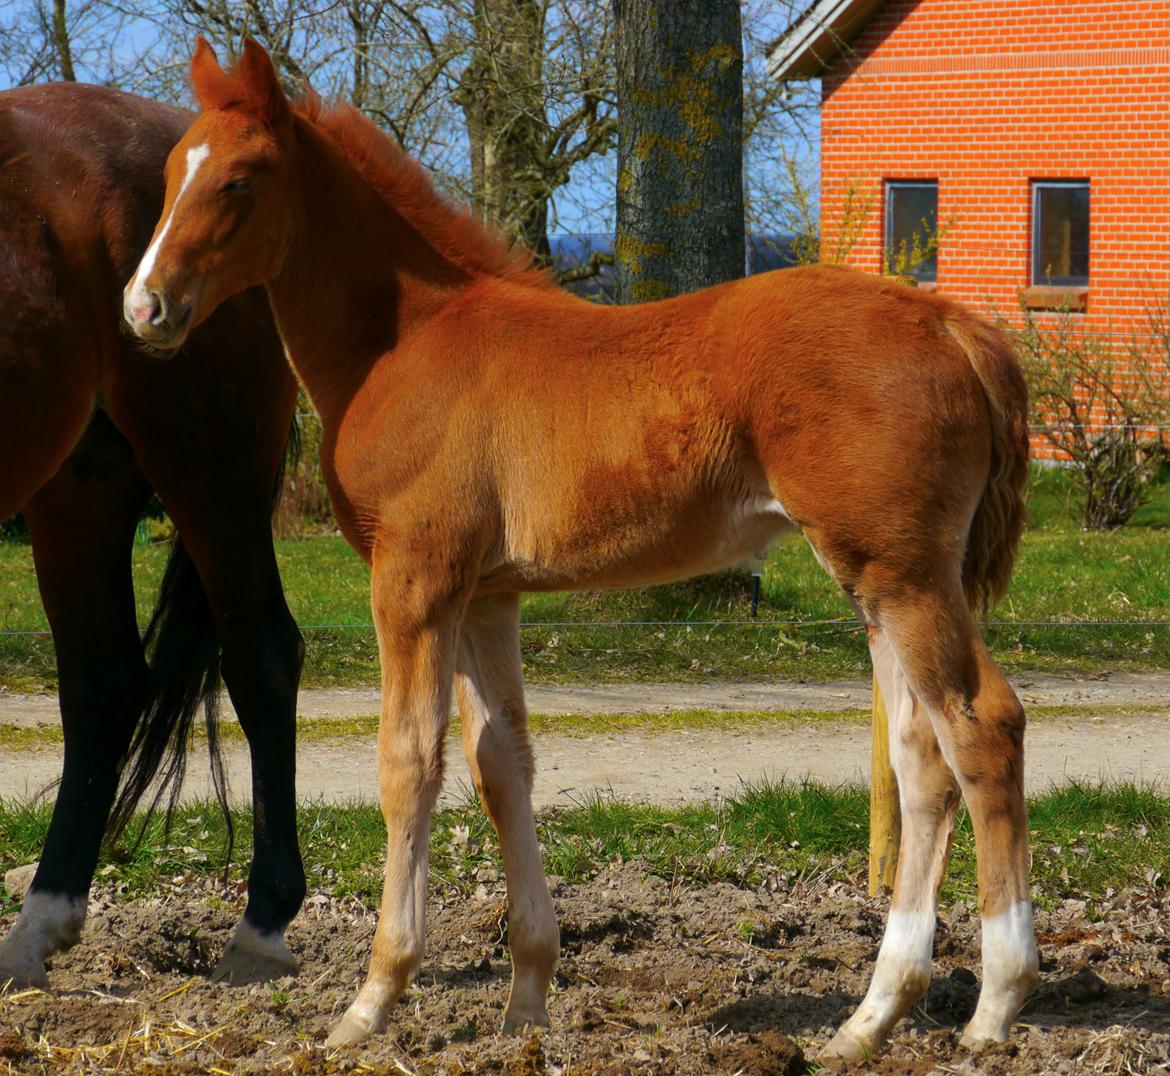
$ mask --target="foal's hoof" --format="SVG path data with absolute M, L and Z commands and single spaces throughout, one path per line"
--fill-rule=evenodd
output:
M 262 982 L 296 974 L 298 970 L 297 961 L 285 944 L 279 932 L 263 935 L 245 921 L 241 921 L 211 976 L 213 981 L 223 981 L 236 986 L 257 982 Z
M 543 1010 L 534 1010 L 530 1012 L 510 1011 L 506 1014 L 501 1030 L 502 1035 L 510 1035 L 534 1027 L 549 1028 L 550 1022 L 547 1012 Z
M 351 1046 L 361 1043 L 370 1036 L 383 1030 L 383 1026 L 378 1026 L 378 1022 L 347 1012 L 328 1037 L 325 1044 L 327 1048 L 337 1048 Z
M 867 1046 L 858 1041 L 853 1035 L 842 1028 L 834 1036 L 820 1053 L 818 1059 L 831 1067 L 833 1062 L 850 1062 L 863 1060 L 871 1056 L 874 1051 L 873 1046 Z
M 970 1051 L 977 1053 L 991 1046 L 1007 1041 L 1007 1034 L 988 1033 L 978 1029 L 973 1029 L 970 1024 L 960 1038 L 960 1045 Z

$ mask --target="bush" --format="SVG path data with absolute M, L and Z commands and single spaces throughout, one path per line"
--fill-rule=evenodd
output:
M 1079 470 L 1083 493 L 1083 526 L 1092 530 L 1113 530 L 1125 524 L 1150 496 L 1162 467 L 1170 457 L 1170 309 L 1150 305 L 1147 332 L 1113 337 L 1083 331 L 1076 315 L 1062 314 L 1042 325 L 1031 310 L 1023 310 L 1024 328 L 1017 334 L 1017 350 L 1029 386 L 1033 427 Z
M 297 538 L 336 532 L 336 524 L 320 467 L 320 455 L 322 430 L 320 421 L 302 391 L 298 399 L 297 422 L 299 449 L 286 470 L 280 504 L 274 522 L 274 529 L 279 538 Z

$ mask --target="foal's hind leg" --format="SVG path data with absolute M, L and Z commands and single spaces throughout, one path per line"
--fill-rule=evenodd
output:
M 976 842 L 982 923 L 983 981 L 977 1010 L 964 1035 L 965 1042 L 1004 1041 L 1038 971 L 1029 888 L 1029 859 L 1023 779 L 1023 739 L 1025 718 L 1022 706 L 985 647 L 956 581 L 944 591 L 927 591 L 913 585 L 879 607 L 878 617 L 892 642 L 902 668 L 918 698 L 925 705 L 945 759 L 958 780 L 971 817 Z
M 147 673 L 136 621 L 130 557 L 135 525 L 149 492 L 128 446 L 100 414 L 63 468 L 26 507 L 39 583 L 56 650 L 64 747 L 64 769 L 40 863 L 16 925 L 0 945 L 0 978 L 46 988 L 45 958 L 76 943 L 85 918 L 88 893 L 117 784 L 118 771 L 140 712 Z
M 942 755 L 928 716 L 915 699 L 884 631 L 869 627 L 869 645 L 876 676 L 889 713 L 891 761 L 898 781 L 902 826 L 896 880 L 888 922 L 871 984 L 863 1002 L 826 1048 L 824 1055 L 858 1059 L 877 1049 L 898 1019 L 925 994 L 929 981 L 939 891 L 948 858 L 955 814 L 959 800 L 959 789 Z
M 559 931 L 541 860 L 531 803 L 533 760 L 527 730 L 518 628 L 519 604 L 517 596 L 480 599 L 472 603 L 464 620 L 458 653 L 455 685 L 461 718 L 464 749 L 480 799 L 498 834 L 508 886 L 508 927 L 514 977 L 503 1025 L 505 1033 L 531 1025 L 547 1026 L 546 997 L 558 957 Z

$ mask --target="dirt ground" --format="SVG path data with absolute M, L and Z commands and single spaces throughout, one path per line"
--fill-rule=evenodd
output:
M 809 883 L 777 873 L 758 889 L 670 884 L 631 863 L 608 868 L 583 885 L 552 884 L 562 931 L 562 961 L 550 1003 L 551 1031 L 508 1038 L 497 1035 L 508 986 L 502 883 L 488 876 L 470 899 L 451 892 L 432 894 L 427 955 L 418 983 L 396 1009 L 389 1030 L 368 1045 L 327 1054 L 319 1043 L 358 987 L 370 948 L 374 918 L 356 903 L 314 896 L 290 930 L 290 945 L 302 963 L 298 977 L 235 988 L 205 980 L 241 907 L 242 896 L 212 883 L 180 884 L 167 897 L 123 903 L 108 891 L 95 895 L 83 942 L 52 962 L 55 995 L 23 991 L 0 998 L 0 1070 L 27 1072 L 339 1072 L 500 1073 L 512 1076 L 641 1073 L 801 1073 L 864 992 L 880 936 L 884 909 L 843 884 Z M 965 906 L 945 910 L 936 950 L 935 978 L 925 1002 L 901 1023 L 887 1052 L 850 1072 L 918 1073 L 1154 1073 L 1170 1067 L 1170 899 L 1142 888 L 1113 895 L 1099 906 L 1070 901 L 1037 916 L 1043 976 L 1009 1044 L 973 1056 L 956 1039 L 977 998 L 977 922 Z

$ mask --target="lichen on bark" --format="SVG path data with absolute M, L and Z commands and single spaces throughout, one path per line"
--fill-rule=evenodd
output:
M 616 275 L 619 302 L 644 301 L 677 294 L 743 274 L 744 262 L 742 170 L 742 53 L 738 2 L 728 0 L 615 0 L 619 110 Z

